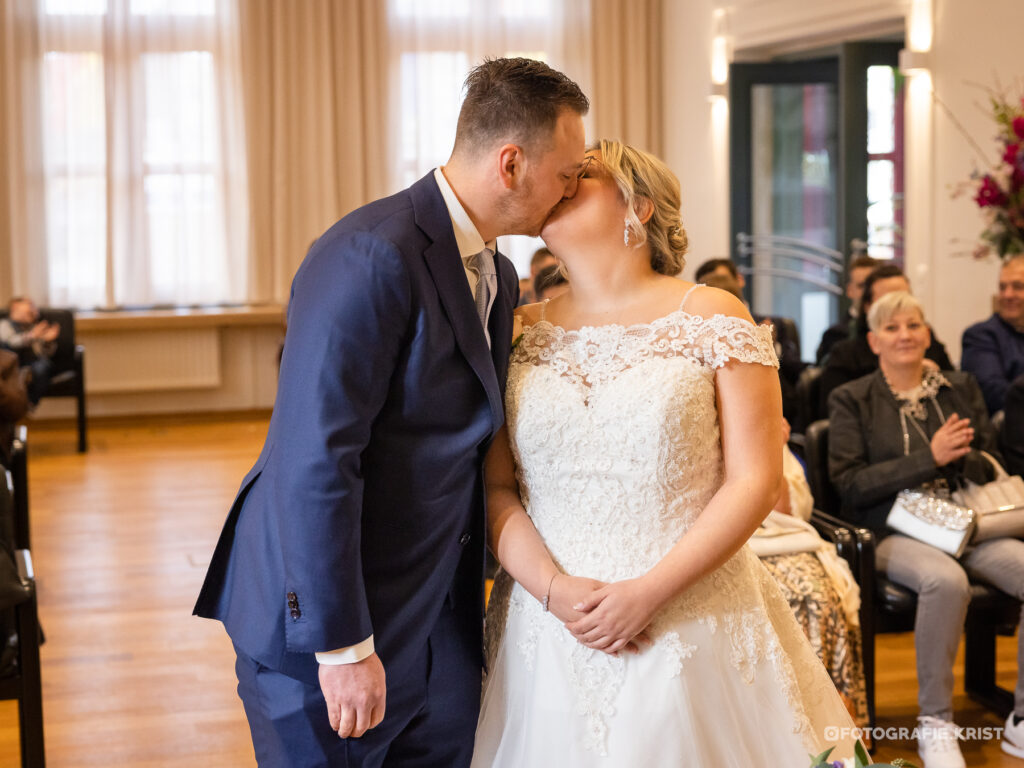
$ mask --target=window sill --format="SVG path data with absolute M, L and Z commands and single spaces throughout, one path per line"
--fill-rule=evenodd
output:
M 105 312 L 97 311 L 76 312 L 75 317 L 76 334 L 118 331 L 222 327 L 284 326 L 284 305 L 274 304 L 270 305 L 249 305 L 237 307 L 224 307 L 130 310 Z

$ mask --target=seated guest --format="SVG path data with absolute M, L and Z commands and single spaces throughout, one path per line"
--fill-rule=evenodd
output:
M 0 348 L 0 464 L 10 470 L 16 424 L 30 411 L 30 402 L 27 385 L 30 374 L 29 368 L 21 368 L 17 355 L 13 351 Z
M 1005 419 L 1001 435 L 1001 448 L 1005 461 L 1006 470 L 1011 473 L 1024 476 L 1024 374 L 1014 380 L 1007 390 L 1004 403 L 1004 415 Z
M 742 291 L 746 284 L 744 276 L 739 271 L 736 265 L 730 258 L 714 258 L 704 261 L 697 269 L 695 275 L 695 282 L 709 284 L 706 279 L 712 276 L 718 276 L 730 278 L 737 284 L 742 300 Z
M 568 290 L 568 279 L 557 263 L 544 267 L 537 275 L 533 284 L 533 294 L 538 302 L 555 298 Z
M 11 299 L 8 305 L 8 316 L 0 321 L 0 345 L 16 353 L 22 366 L 29 368 L 28 394 L 31 402 L 35 405 L 47 390 L 52 369 L 52 357 L 57 348 L 57 341 L 60 331 L 60 325 L 41 320 L 38 308 L 32 300 L 24 297 L 16 297 Z
M 982 484 L 994 475 L 981 450 L 1000 458 L 980 389 L 970 373 L 940 371 L 924 363 L 931 336 L 919 301 L 903 290 L 874 300 L 868 314 L 868 342 L 879 358 L 878 371 L 836 389 L 830 398 L 829 473 L 843 500 L 842 517 L 872 530 L 877 538 L 876 567 L 887 578 L 917 593 L 915 632 L 920 731 L 917 743 L 926 768 L 964 767 L 953 722 L 953 666 L 970 598 L 969 576 L 987 582 L 1019 600 L 1024 600 L 1024 541 L 1007 538 L 993 539 L 969 547 L 959 560 L 923 542 L 888 530 L 885 519 L 900 490 L 948 481 L 959 474 Z M 1014 711 L 1006 721 L 1002 745 L 1005 752 L 1024 758 L 1024 662 L 1019 665 Z M 1018 634 L 1018 657 L 1024 660 L 1024 633 Z
M 971 326 L 963 333 L 961 368 L 974 374 L 981 388 L 990 414 L 1003 409 L 1006 392 L 1012 381 L 1024 373 L 1024 254 L 1009 259 L 1003 266 L 999 276 L 999 289 L 996 312 L 987 320 Z
M 540 300 L 534 292 L 534 284 L 539 273 L 545 268 L 558 263 L 556 259 L 548 248 L 543 247 L 536 250 L 531 258 L 530 271 L 530 276 L 519 280 L 520 294 L 518 306 L 534 303 Z
M 823 368 L 820 381 L 820 397 L 818 408 L 822 418 L 828 413 L 828 396 L 838 386 L 870 374 L 878 368 L 878 361 L 867 340 L 868 329 L 867 316 L 874 301 L 891 292 L 910 291 L 909 281 L 901 270 L 893 264 L 884 264 L 872 271 L 865 280 L 861 303 L 862 307 L 856 322 L 856 333 L 853 337 L 835 344 Z M 924 357 L 941 370 L 951 370 L 955 369 L 943 345 L 930 333 L 931 340 Z
M 865 254 L 861 254 L 853 258 L 848 265 L 848 272 L 845 293 L 851 303 L 846 317 L 827 329 L 823 334 L 816 353 L 816 364 L 821 366 L 834 345 L 839 342 L 854 336 L 856 332 L 856 320 L 860 311 L 860 305 L 865 281 L 868 275 L 876 268 L 883 263 Z
M 728 292 L 735 296 L 740 300 L 745 302 L 741 286 L 737 278 L 735 277 L 726 270 L 722 270 L 704 274 L 698 281 L 709 287 L 714 287 Z
M 790 425 L 783 419 L 783 480 L 780 496 L 764 525 L 750 540 L 751 547 L 775 579 L 818 656 L 824 664 L 856 723 L 865 728 L 868 723 L 865 681 L 863 672 L 859 623 L 859 589 L 848 566 L 837 554 L 834 545 L 825 541 L 807 522 L 811 516 L 813 500 L 803 467 L 788 447 Z M 785 546 L 785 540 L 795 538 L 808 540 L 810 544 L 801 544 L 796 551 L 776 554 L 772 546 Z M 785 530 L 800 531 L 797 537 L 783 536 L 776 530 L 785 519 L 780 514 L 796 519 Z

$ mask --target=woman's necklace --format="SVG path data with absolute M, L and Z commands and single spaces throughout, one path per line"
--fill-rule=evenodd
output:
M 881 374 L 897 403 L 903 436 L 904 455 L 909 455 L 910 435 L 907 423 L 912 424 L 926 445 L 931 443 L 920 423 L 927 420 L 927 401 L 933 404 L 941 424 L 945 422 L 945 417 L 936 397 L 942 386 L 951 386 L 949 382 L 938 370 L 926 369 L 923 373 L 921 382 L 910 390 L 899 391 L 894 388 L 883 370 Z

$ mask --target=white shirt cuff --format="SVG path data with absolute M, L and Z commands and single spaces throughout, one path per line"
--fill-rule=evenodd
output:
M 339 665 L 355 663 L 363 660 L 375 652 L 373 634 L 366 639 L 355 645 L 331 651 L 316 652 L 315 656 L 318 663 L 328 665 Z

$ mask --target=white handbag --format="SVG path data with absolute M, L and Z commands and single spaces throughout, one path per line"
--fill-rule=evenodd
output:
M 973 510 L 958 504 L 927 488 L 900 490 L 885 523 L 892 529 L 937 548 L 955 557 L 959 557 L 970 541 L 976 525 L 976 516 Z
M 954 492 L 951 497 L 959 504 L 974 510 L 976 517 L 976 527 L 972 541 L 980 542 L 995 538 L 1024 536 L 1024 479 L 1017 475 L 1011 476 L 989 453 L 982 451 L 983 455 L 993 465 L 997 479 L 984 484 L 977 484 L 969 480 L 965 481 L 964 487 Z

